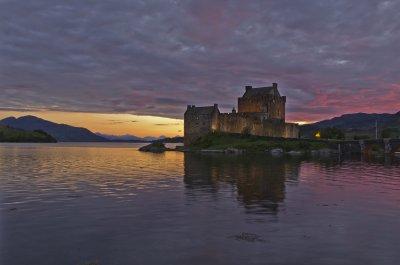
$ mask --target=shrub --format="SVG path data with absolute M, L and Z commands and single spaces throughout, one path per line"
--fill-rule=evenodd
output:
M 356 140 L 366 140 L 372 138 L 368 135 L 354 135 L 353 139 Z

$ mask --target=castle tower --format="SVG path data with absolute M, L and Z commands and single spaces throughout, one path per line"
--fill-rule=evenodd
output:
M 197 107 L 194 105 L 188 105 L 186 111 L 184 115 L 184 145 L 187 146 L 189 145 L 200 137 L 214 131 L 217 131 L 218 127 L 219 116 L 220 112 L 218 108 L 218 104 L 214 104 L 214 106 Z
M 277 83 L 273 83 L 272 86 L 266 87 L 259 87 L 245 86 L 245 92 L 242 97 L 238 98 L 238 113 L 256 113 L 263 116 L 267 119 L 276 119 L 280 120 L 285 121 L 285 109 L 286 97 L 279 94 Z

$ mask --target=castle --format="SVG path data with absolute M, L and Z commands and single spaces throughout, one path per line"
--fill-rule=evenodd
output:
M 260 136 L 280 137 L 289 138 L 299 138 L 299 128 L 296 123 L 285 123 L 285 111 L 286 97 L 280 95 L 277 84 L 273 83 L 271 87 L 259 87 L 245 86 L 245 92 L 242 97 L 238 98 L 238 110 L 233 109 L 231 113 L 220 113 L 217 103 L 212 106 L 197 107 L 194 105 L 188 105 L 184 117 L 184 143 L 186 147 L 202 136 L 211 132 L 243 133 Z

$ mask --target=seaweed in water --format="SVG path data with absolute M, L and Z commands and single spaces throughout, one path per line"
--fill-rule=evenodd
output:
M 243 231 L 243 233 L 229 237 L 239 241 L 254 242 L 265 242 L 265 240 L 260 236 L 256 234 L 248 233 L 244 233 Z

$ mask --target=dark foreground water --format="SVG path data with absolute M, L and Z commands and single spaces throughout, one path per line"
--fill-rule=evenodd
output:
M 163 154 L 139 153 L 134 145 L 110 144 L 2 144 L 0 148 L 0 265 L 125 264 L 363 264 L 400 264 L 400 166 L 398 161 L 388 159 L 376 162 L 332 159 L 319 160 L 273 159 L 262 156 L 197 155 L 171 152 Z

